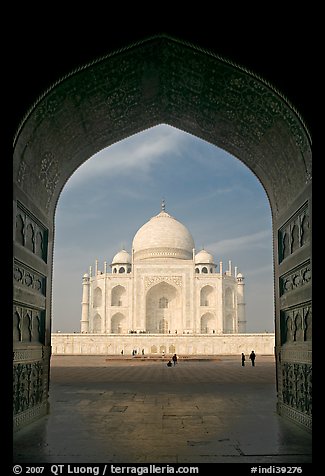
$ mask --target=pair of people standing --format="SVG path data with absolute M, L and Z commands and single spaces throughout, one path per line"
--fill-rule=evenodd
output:
M 177 361 L 177 357 L 176 352 L 172 357 L 172 359 L 174 366 L 176 365 Z M 172 365 L 172 363 L 170 359 L 169 362 L 167 364 L 168 367 L 171 367 Z
M 256 355 L 254 351 L 253 349 L 249 356 L 250 361 L 251 359 L 252 366 L 255 366 L 255 361 Z M 245 366 L 245 362 L 246 358 L 244 352 L 243 354 L 242 352 L 241 357 L 242 366 Z

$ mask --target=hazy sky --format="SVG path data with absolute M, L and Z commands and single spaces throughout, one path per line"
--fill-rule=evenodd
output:
M 162 125 L 144 131 L 101 151 L 92 157 L 75 172 L 64 187 L 57 206 L 55 224 L 53 303 L 53 332 L 80 332 L 82 285 L 82 275 L 99 259 L 99 269 L 103 271 L 105 259 L 110 264 L 113 257 L 123 247 L 130 252 L 133 238 L 139 228 L 160 211 L 162 197 L 166 203 L 166 211 L 187 227 L 193 236 L 197 252 L 203 247 L 214 255 L 217 265 L 221 260 L 226 271 L 229 259 L 245 277 L 247 332 L 274 331 L 272 240 L 271 209 L 265 192 L 259 181 L 245 165 L 225 151 L 172 127 Z

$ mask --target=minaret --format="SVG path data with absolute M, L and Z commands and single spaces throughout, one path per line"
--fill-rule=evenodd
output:
M 81 333 L 88 333 L 89 329 L 89 300 L 90 280 L 89 276 L 86 272 L 83 277 L 82 286 L 83 284 L 82 303 L 82 308 L 81 327 Z
M 238 328 L 238 332 L 241 333 L 246 333 L 246 322 L 245 303 L 244 286 L 245 286 L 244 282 L 244 278 L 242 274 L 238 273 L 236 278 L 237 280 L 237 306 Z

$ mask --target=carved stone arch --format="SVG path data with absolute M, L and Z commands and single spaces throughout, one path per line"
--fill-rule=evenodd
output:
M 118 286 L 113 287 L 111 293 L 111 305 L 114 306 L 120 306 L 118 307 L 126 306 L 126 297 L 127 297 L 126 293 L 126 289 L 125 287 L 121 285 L 116 285 Z
M 229 311 L 227 311 L 224 318 L 224 327 L 223 332 L 226 333 L 233 333 L 234 331 L 234 316 L 233 312 Z
M 22 341 L 25 342 L 30 342 L 31 340 L 31 333 L 32 319 L 32 315 L 31 310 L 27 310 L 23 315 L 22 322 Z
M 38 312 L 34 312 L 32 318 L 32 324 L 31 341 L 34 342 L 41 342 L 41 320 L 40 316 Z
M 25 242 L 25 225 L 24 216 L 23 218 L 22 214 L 18 213 L 16 217 L 16 234 L 15 238 L 17 242 L 18 243 L 24 246 Z
M 44 246 L 43 242 L 44 238 L 42 233 L 39 229 L 36 234 L 35 243 L 35 252 L 38 256 L 42 258 L 44 253 Z
M 93 307 L 101 307 L 102 305 L 102 289 L 98 286 L 94 289 L 93 298 Z
M 172 328 L 177 329 L 181 329 L 181 302 L 179 290 L 169 282 L 162 281 L 149 288 L 146 295 L 146 330 L 151 333 L 167 333 Z
M 234 293 L 234 289 L 229 287 L 228 286 L 225 290 L 225 306 L 228 308 L 232 308 L 232 310 L 235 306 L 235 302 L 234 300 L 235 298 Z
M 98 313 L 96 313 L 93 318 L 92 327 L 92 332 L 95 333 L 101 333 L 102 331 L 102 319 L 100 314 Z
M 170 344 L 168 348 L 168 352 L 171 354 L 177 353 L 176 352 L 176 348 L 174 344 Z
M 34 252 L 35 246 L 35 230 L 34 225 L 30 222 L 26 224 L 25 243 L 26 249 L 27 247 L 30 251 Z
M 201 321 L 200 325 L 201 329 L 201 333 L 206 334 L 214 333 L 217 325 L 216 318 L 215 314 L 211 312 L 207 312 L 201 316 Z
M 16 310 L 15 310 L 13 318 L 13 342 L 14 344 L 20 342 L 21 340 L 22 333 L 21 330 L 21 318 L 20 313 Z
M 210 285 L 206 285 L 201 288 L 200 293 L 200 306 L 205 306 L 214 307 L 216 303 L 216 291 L 214 287 Z
M 21 203 L 28 214 L 36 218 L 44 233 L 44 258 L 40 260 L 22 239 L 16 238 L 14 244 L 14 258 L 46 277 L 46 298 L 40 305 L 45 316 L 45 337 L 43 357 L 39 362 L 42 367 L 42 389 L 47 386 L 51 339 L 51 301 L 54 234 L 54 217 L 57 201 L 66 182 L 79 166 L 100 150 L 131 135 L 159 124 L 171 125 L 222 148 L 243 162 L 258 178 L 266 191 L 272 212 L 274 251 L 274 272 L 277 374 L 279 391 L 277 409 L 283 415 L 308 427 L 312 424 L 309 415 L 302 415 L 292 398 L 284 398 L 281 393 L 282 379 L 286 379 L 286 362 L 292 363 L 292 353 L 282 348 L 280 332 L 280 315 L 286 304 L 279 294 L 281 276 L 311 257 L 311 143 L 310 136 L 299 114 L 277 90 L 256 75 L 214 54 L 162 35 L 142 41 L 81 67 L 47 90 L 26 114 L 15 136 L 13 166 L 15 210 L 18 214 Z M 19 426 L 45 414 L 48 408 L 46 391 L 36 408 L 24 408 L 23 398 L 17 385 L 15 396 L 16 407 L 15 424 Z M 301 207 L 310 220 L 303 223 L 300 247 L 291 255 L 284 238 L 284 233 L 290 236 L 290 227 L 300 213 Z M 37 307 L 39 303 L 33 293 L 20 292 L 19 285 L 15 282 L 14 299 L 22 307 Z M 304 302 L 311 306 L 311 290 L 297 289 L 290 305 L 299 306 Z M 307 342 L 300 355 L 304 355 L 302 363 L 296 353 L 297 364 L 311 368 L 311 342 Z M 31 416 L 22 418 L 20 414 L 23 407 Z M 26 357 L 26 366 L 35 364 Z M 26 356 L 29 345 L 26 341 Z
M 119 334 L 126 333 L 126 318 L 124 314 L 119 312 L 113 315 L 111 319 L 111 333 L 115 334 Z

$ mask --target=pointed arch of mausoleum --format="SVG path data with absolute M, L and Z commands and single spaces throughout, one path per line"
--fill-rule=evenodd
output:
M 112 288 L 111 293 L 111 306 L 116 306 L 121 307 L 126 305 L 126 298 L 127 296 L 125 287 L 121 285 L 117 285 Z
M 210 285 L 206 285 L 201 288 L 200 293 L 200 306 L 209 307 L 215 306 L 216 302 L 216 289 L 212 286 Z
M 119 312 L 114 314 L 111 318 L 111 333 L 114 334 L 124 334 L 127 332 L 126 325 L 126 316 L 122 313 Z
M 94 289 L 93 302 L 93 307 L 100 307 L 102 304 L 102 289 L 98 286 Z
M 51 338 L 51 300 L 55 210 L 62 189 L 75 170 L 98 151 L 141 131 L 160 124 L 170 125 L 220 147 L 239 159 L 254 173 L 264 187 L 270 203 L 273 227 L 276 348 L 278 388 L 278 412 L 308 427 L 311 421 L 310 406 L 298 404 L 299 398 L 291 392 L 301 384 L 291 385 L 289 377 L 295 367 L 299 366 L 298 379 L 311 370 L 311 345 L 309 328 L 304 332 L 300 352 L 293 348 L 294 342 L 281 343 L 281 321 L 298 307 L 304 316 L 311 305 L 311 282 L 294 280 L 296 273 L 303 276 L 305 270 L 311 268 L 311 138 L 299 114 L 283 95 L 268 83 L 243 67 L 200 48 L 166 36 L 160 35 L 128 46 L 79 68 L 49 88 L 30 109 L 22 121 L 15 136 L 13 164 L 15 233 L 14 238 L 14 267 L 20 271 L 14 274 L 14 310 L 22 314 L 37 309 L 40 315 L 43 340 L 39 337 L 39 347 L 20 341 L 16 314 L 14 340 L 14 374 L 17 379 L 23 378 L 25 368 L 30 365 L 36 376 L 28 390 L 43 396 L 38 401 L 33 395 L 23 396 L 24 381 L 14 391 L 14 408 L 19 409 L 21 400 L 31 402 L 22 412 L 16 411 L 14 419 L 18 427 L 46 414 L 48 406 L 47 392 L 42 391 L 48 384 Z M 28 287 L 20 278 L 27 270 L 31 270 L 32 279 L 43 281 L 42 289 Z M 283 282 L 293 282 L 292 286 L 284 287 Z
M 217 320 L 215 314 L 211 312 L 207 312 L 202 315 L 200 321 L 200 332 L 203 334 L 208 334 L 215 333 L 217 328 Z
M 165 281 L 160 281 L 160 282 L 151 287 L 147 292 L 146 297 L 146 330 L 150 333 L 157 333 L 162 334 L 167 333 L 173 329 L 180 329 L 181 325 L 181 298 L 179 289 L 175 286 Z
M 96 313 L 93 318 L 92 325 L 92 332 L 95 333 L 101 333 L 102 331 L 102 319 L 100 314 L 98 313 Z
M 225 292 L 225 307 L 233 309 L 235 306 L 235 294 L 234 289 L 230 287 L 226 287 Z
M 236 332 L 235 319 L 235 315 L 234 311 L 228 310 L 226 312 L 224 317 L 223 330 L 224 333 L 234 333 Z

